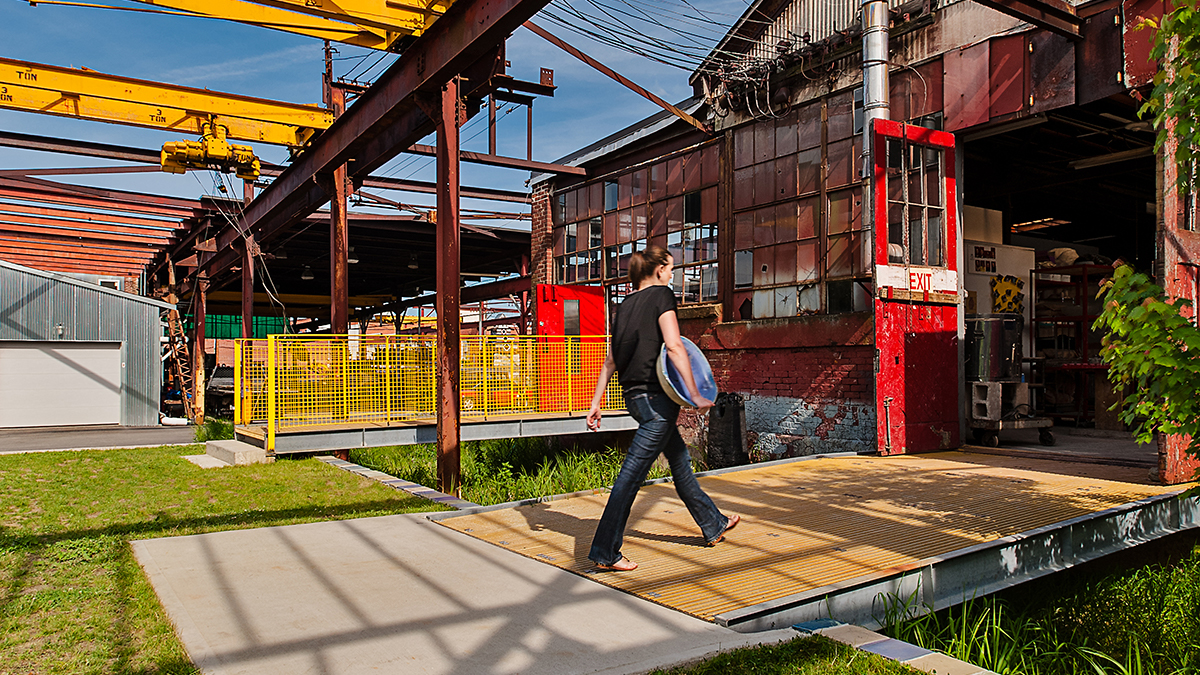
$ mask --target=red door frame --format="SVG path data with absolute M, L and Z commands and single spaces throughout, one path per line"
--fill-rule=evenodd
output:
M 874 239 L 877 448 L 884 455 L 954 448 L 960 446 L 959 361 L 958 343 L 959 303 L 957 206 L 955 177 L 954 134 L 889 120 L 875 120 L 873 130 L 873 225 Z M 942 240 L 945 252 L 945 266 L 917 266 L 889 262 L 887 166 L 888 140 L 904 142 L 942 150 Z M 908 180 L 903 171 L 900 179 Z

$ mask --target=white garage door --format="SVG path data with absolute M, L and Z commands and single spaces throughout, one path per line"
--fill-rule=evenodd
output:
M 111 424 L 120 423 L 121 375 L 120 343 L 20 342 L 0 342 L 0 427 Z

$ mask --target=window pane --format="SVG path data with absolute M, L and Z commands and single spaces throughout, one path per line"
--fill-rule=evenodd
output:
M 797 266 L 796 277 L 798 281 L 816 281 L 820 276 L 818 252 L 818 241 L 809 241 L 811 242 L 798 244 Z
M 683 277 L 684 269 L 676 268 L 673 273 L 672 288 L 678 301 L 683 299 Z
M 565 251 L 565 237 L 566 227 L 555 227 L 552 234 L 553 242 L 553 254 L 556 256 L 561 256 Z
M 706 265 L 701 268 L 702 272 L 701 285 L 701 301 L 707 301 L 716 300 L 718 295 L 718 269 L 716 265 Z
M 908 173 L 908 188 L 907 201 L 916 204 L 921 204 L 925 203 L 923 193 L 924 182 L 919 167 L 912 170 Z
M 791 286 L 775 289 L 775 307 L 774 309 L 775 317 L 795 316 L 797 313 L 797 287 Z
M 889 201 L 888 210 L 888 260 L 892 263 L 905 263 L 904 235 L 904 205 Z
M 717 224 L 710 224 L 708 225 L 703 225 L 699 228 L 698 251 L 698 260 L 704 261 L 717 259 Z
M 631 255 L 634 249 L 632 243 L 625 243 L 618 246 L 618 276 L 626 276 L 628 272 Z
M 841 313 L 853 311 L 854 307 L 854 286 L 856 282 L 852 280 L 840 280 L 827 283 L 829 307 L 829 313 Z
M 938 266 L 944 265 L 942 208 L 928 208 L 927 213 L 928 221 L 927 225 L 928 239 L 929 265 Z
M 924 234 L 923 208 L 917 205 L 910 205 L 908 209 L 909 263 L 916 265 L 926 265 Z
M 598 280 L 602 278 L 602 265 L 603 261 L 600 249 L 594 249 L 589 252 L 589 278 L 593 280 Z
M 618 206 L 619 188 L 617 182 L 604 182 L 604 208 L 605 212 L 615 210 Z
M 803 286 L 799 287 L 797 304 L 798 306 L 798 313 L 814 313 L 820 311 L 820 290 L 819 285 L 813 285 Z
M 619 266 L 620 259 L 618 246 L 610 246 L 606 248 L 606 279 L 614 279 L 623 276 Z
M 628 241 L 634 238 L 632 223 L 632 210 L 622 210 L 617 213 L 617 225 L 620 241 Z
M 747 287 L 753 284 L 753 252 L 749 250 L 740 250 L 735 252 L 735 276 L 734 283 L 736 287 Z
M 618 208 L 626 208 L 632 205 L 632 174 L 625 174 L 618 177 Z
M 733 226 L 734 228 L 734 248 L 751 248 L 754 244 L 754 239 L 753 214 L 748 212 L 735 214 Z
M 667 249 L 677 263 L 682 262 L 683 244 L 683 232 L 671 232 L 667 234 Z
M 603 226 L 601 218 L 594 218 L 590 220 L 588 248 L 597 248 L 603 245 Z
M 647 223 L 646 206 L 644 205 L 635 206 L 632 211 L 633 217 L 633 238 L 643 238 L 647 236 Z
M 553 221 L 555 225 L 560 225 L 565 222 L 566 216 L 566 193 L 561 193 L 555 196 L 555 200 L 554 217 Z
M 683 301 L 687 303 L 692 303 L 699 302 L 701 290 L 701 267 L 690 267 L 683 270 L 684 282 Z
M 698 250 L 699 228 L 695 227 L 693 228 L 688 228 L 682 231 L 682 239 L 683 263 L 691 263 L 699 261 Z
M 752 296 L 753 308 L 752 314 L 754 319 L 770 318 L 774 318 L 774 290 L 769 290 L 755 291 Z
M 942 192 L 940 162 L 941 151 L 932 151 L 934 160 L 926 165 L 926 180 L 928 204 L 933 205 L 938 205 L 942 204 Z
M 650 179 L 650 199 L 658 199 L 666 196 L 666 168 L 664 163 L 659 163 L 652 166 L 649 173 Z
M 681 229 L 683 225 L 683 198 L 674 198 L 666 201 L 667 227 L 667 232 L 677 231 Z
M 849 231 L 852 227 L 854 212 L 854 195 L 849 189 L 830 193 L 828 197 L 828 234 L 837 234 Z
M 768 208 L 759 209 L 754 212 L 754 243 L 756 246 L 767 245 L 775 243 L 775 207 L 766 207 Z
M 645 202 L 647 192 L 646 188 L 647 176 L 647 171 L 643 169 L 633 173 L 631 177 L 632 203 L 636 205 Z
M 827 272 L 830 277 L 848 276 L 854 273 L 854 264 L 855 251 L 853 246 L 854 242 L 852 235 L 842 235 L 834 237 L 830 237 L 828 241 Z
M 775 206 L 775 241 L 778 243 L 790 242 L 797 239 L 797 203 L 793 201 L 789 201 Z
M 774 274 L 774 257 L 775 250 L 773 246 L 755 249 L 753 253 L 754 286 L 769 286 L 775 283 Z
M 577 239 L 576 235 L 577 231 L 577 224 L 573 223 L 566 226 L 566 234 L 565 253 L 574 253 L 577 249 Z
M 693 192 L 685 195 L 683 212 L 684 222 L 686 226 L 698 225 L 701 221 L 701 200 L 699 192 Z

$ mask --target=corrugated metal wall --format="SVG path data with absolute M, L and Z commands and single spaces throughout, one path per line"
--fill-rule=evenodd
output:
M 0 264 L 0 340 L 97 341 L 120 342 L 122 346 L 122 379 L 121 424 L 132 426 L 157 425 L 162 379 L 160 305 L 81 282 L 71 282 Z
M 858 24 L 861 10 L 861 2 L 856 0 L 797 0 L 787 6 L 746 53 L 746 60 L 751 61 L 771 60 L 778 56 L 778 46 L 782 41 L 795 45 L 803 44 L 806 37 L 808 42 L 818 42 Z M 898 7 L 908 0 L 888 0 L 889 9 Z

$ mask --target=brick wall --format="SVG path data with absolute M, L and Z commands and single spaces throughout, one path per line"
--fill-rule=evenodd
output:
M 781 349 L 711 350 L 707 353 L 720 391 L 741 393 L 745 401 L 748 446 L 760 454 L 773 457 L 806 455 L 826 452 L 869 451 L 875 448 L 875 415 L 873 399 L 873 348 L 868 346 L 843 346 Z
M 531 275 L 533 284 L 546 284 L 553 283 L 553 256 L 551 196 L 552 184 L 548 181 L 539 184 L 533 188 L 531 195 Z

